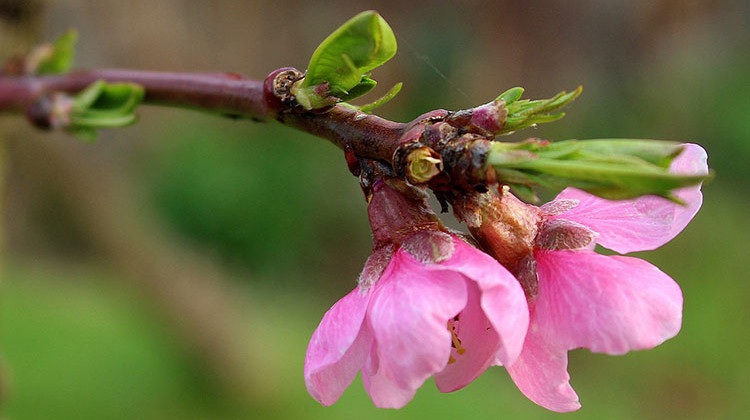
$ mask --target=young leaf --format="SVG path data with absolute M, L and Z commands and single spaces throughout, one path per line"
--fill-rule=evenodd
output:
M 548 99 L 531 101 L 527 99 L 519 100 L 524 90 L 519 87 L 510 89 L 500 95 L 497 99 L 501 99 L 505 101 L 505 107 L 507 111 L 507 116 L 504 124 L 501 130 L 494 134 L 499 135 L 509 134 L 518 130 L 537 124 L 551 122 L 561 118 L 566 114 L 562 113 L 549 113 L 568 104 L 577 98 L 582 93 L 582 85 L 575 90 L 570 92 L 561 92 Z
M 313 109 L 329 105 L 345 98 L 349 100 L 354 98 L 353 90 L 357 93 L 366 92 L 370 86 L 374 87 L 366 73 L 380 66 L 393 57 L 397 48 L 395 37 L 391 29 L 384 19 L 376 11 L 365 11 L 352 18 L 326 38 L 313 53 L 305 77 L 294 85 L 292 92 L 303 107 Z M 332 102 L 329 98 L 336 98 Z
M 136 122 L 137 118 L 134 112 L 144 97 L 144 90 L 142 86 L 130 83 L 106 83 L 102 79 L 91 84 L 74 98 L 70 117 L 70 125 L 67 130 L 80 139 L 86 141 L 92 141 L 96 139 L 97 133 L 95 129 L 100 128 L 111 128 L 127 126 Z
M 344 95 L 339 98 L 343 101 L 347 101 L 364 95 L 369 92 L 377 86 L 377 82 L 369 77 L 369 75 L 364 75 L 361 80 L 359 84 L 350 89 L 348 93 Z
M 379 107 L 385 104 L 395 97 L 400 91 L 404 83 L 400 82 L 395 85 L 384 95 L 380 98 L 373 102 L 363 105 L 358 108 L 365 113 L 370 113 L 374 109 Z
M 66 73 L 72 68 L 75 55 L 75 46 L 77 41 L 78 35 L 76 30 L 70 29 L 56 40 L 56 42 L 48 49 L 35 68 L 34 73 L 39 75 L 46 74 L 62 74 Z
M 572 186 L 607 199 L 623 199 L 652 194 L 674 199 L 671 194 L 672 190 L 705 181 L 710 175 L 699 174 L 687 175 L 670 173 L 669 169 L 670 163 L 684 149 L 679 143 L 648 140 L 599 139 L 582 141 L 570 140 L 551 143 L 546 141 L 533 140 L 517 143 L 494 143 L 488 161 L 495 169 L 500 183 L 509 184 L 513 188 L 520 186 L 541 186 L 557 188 Z
M 128 83 L 107 83 L 102 80 L 98 80 L 77 95 L 74 102 L 74 112 L 78 111 L 87 113 L 130 114 L 141 101 L 144 93 L 143 88 L 139 85 Z
M 498 96 L 495 100 L 500 100 L 504 101 L 506 105 L 511 104 L 519 99 L 522 95 L 525 90 L 521 87 L 516 87 L 509 89 Z

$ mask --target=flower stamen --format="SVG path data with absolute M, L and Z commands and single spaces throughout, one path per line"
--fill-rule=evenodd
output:
M 451 346 L 455 351 L 456 355 L 462 355 L 466 352 L 466 348 L 463 347 L 461 339 L 458 336 L 460 326 L 459 325 L 459 315 L 456 315 L 455 317 L 447 322 L 447 328 L 451 333 L 451 337 L 452 341 Z M 453 351 L 450 357 L 449 356 L 448 364 L 453 364 L 456 360 L 453 356 Z

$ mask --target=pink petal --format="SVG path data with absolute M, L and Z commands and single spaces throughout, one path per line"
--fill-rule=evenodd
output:
M 529 321 L 528 308 L 523 290 L 515 277 L 494 259 L 483 252 L 454 237 L 455 252 L 450 259 L 433 267 L 437 269 L 456 271 L 462 273 L 467 279 L 476 283 L 481 294 L 481 308 L 499 337 L 500 343 L 496 356 L 505 364 L 510 364 L 520 354 Z
M 552 345 L 568 349 L 586 347 L 593 351 L 611 354 L 623 354 L 630 350 L 651 348 L 676 335 L 681 328 L 682 295 L 679 287 L 671 278 L 649 263 L 637 258 L 600 255 L 588 250 L 575 251 L 536 251 L 538 279 L 538 293 L 535 299 L 535 321 L 539 329 L 538 334 Z
M 517 386 L 525 396 L 537 404 L 550 410 L 561 412 L 568 412 L 577 410 L 581 407 L 577 395 L 569 383 L 570 376 L 567 371 L 567 349 L 558 345 L 555 341 L 541 336 L 532 314 L 532 324 L 527 335 L 523 350 L 518 359 L 511 365 L 506 365 L 506 369 Z
M 484 313 L 480 305 L 480 292 L 478 286 L 471 281 L 468 285 L 468 300 L 466 306 L 461 312 L 458 320 L 452 322 L 459 342 L 451 351 L 451 360 L 443 370 L 435 375 L 435 382 L 440 392 L 451 392 L 462 388 L 473 381 L 491 365 L 495 358 L 495 354 L 499 344 L 499 338 L 492 325 Z
M 333 405 L 350 384 L 366 360 L 372 341 L 372 336 L 367 328 L 362 328 L 365 314 L 371 293 L 362 293 L 358 287 L 354 290 L 336 303 L 324 316 L 310 341 L 305 359 L 304 374 L 306 386 L 310 394 L 323 405 Z
M 681 174 L 708 174 L 707 159 L 707 152 L 699 145 L 685 142 L 683 152 L 675 158 L 670 167 L 670 172 Z
M 379 362 L 377 353 L 373 348 L 363 369 L 363 384 L 368 394 L 376 407 L 383 408 L 400 408 L 406 405 L 414 396 L 416 392 L 416 388 L 403 389 L 392 380 L 387 377 L 385 371 L 379 369 Z
M 447 321 L 455 316 L 466 305 L 467 299 L 466 285 L 463 276 L 455 272 L 430 269 L 437 264 L 421 264 L 405 251 L 399 249 L 394 255 L 389 266 L 375 287 L 367 316 L 377 344 L 378 374 L 404 390 L 416 390 L 425 380 L 445 367 L 449 359 L 451 348 L 451 336 L 447 328 Z
M 675 191 L 675 195 L 685 202 L 686 206 L 682 207 L 682 211 L 676 212 L 675 217 L 670 234 L 672 238 L 681 232 L 693 218 L 700 208 L 702 204 L 701 184 L 696 186 L 688 187 Z M 707 155 L 704 149 L 697 144 L 684 144 L 685 148 L 681 154 L 674 160 L 670 168 L 670 171 L 681 174 L 708 174 Z
M 675 190 L 675 195 L 685 202 L 685 206 L 674 203 L 662 197 L 646 196 L 628 200 L 606 200 L 574 188 L 566 188 L 554 200 L 576 200 L 580 202 L 577 206 L 561 214 L 551 217 L 575 221 L 592 229 L 599 234 L 595 241 L 608 249 L 623 253 L 656 249 L 669 241 L 679 234 L 695 215 L 702 204 L 700 185 Z M 708 173 L 706 152 L 699 146 L 694 144 L 685 144 L 685 150 L 671 163 L 670 172 L 686 174 L 704 174 Z

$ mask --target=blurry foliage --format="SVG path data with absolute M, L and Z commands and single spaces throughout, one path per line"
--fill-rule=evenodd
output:
M 5 272 L 3 292 L 0 298 L 0 339 L 3 344 L 3 374 L 10 380 L 5 395 L 4 413 L 10 418 L 55 418 L 66 419 L 123 418 L 152 418 L 188 415 L 193 416 L 196 409 L 204 409 L 206 389 L 203 385 L 203 376 L 190 357 L 169 339 L 169 333 L 151 320 L 153 314 L 130 292 L 117 287 L 106 277 L 113 275 L 89 269 L 78 270 L 41 268 L 18 270 L 13 267 Z
M 750 54 L 743 58 L 732 63 L 720 72 L 716 79 L 712 94 L 706 103 L 699 107 L 700 111 L 692 116 L 709 123 L 699 125 L 699 129 L 695 136 L 696 139 L 707 138 L 712 140 L 712 163 L 725 170 L 726 184 L 747 191 L 747 182 L 750 176 L 750 114 Z
M 205 249 L 214 252 L 232 266 L 257 272 L 270 272 L 282 278 L 290 274 L 307 277 L 306 281 L 335 277 L 350 270 L 342 282 L 351 283 L 356 277 L 360 261 L 342 261 L 341 256 L 359 253 L 364 261 L 371 246 L 366 226 L 365 204 L 356 182 L 343 163 L 343 153 L 326 142 L 279 126 L 264 124 L 217 122 L 214 117 L 201 118 L 199 123 L 186 121 L 181 117 L 172 123 L 180 127 L 170 132 L 140 164 L 155 205 L 166 220 L 178 231 Z

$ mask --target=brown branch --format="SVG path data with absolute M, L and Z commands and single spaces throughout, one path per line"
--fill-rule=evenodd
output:
M 141 85 L 146 89 L 145 102 L 160 105 L 194 108 L 206 111 L 239 115 L 257 119 L 268 119 L 268 108 L 263 101 L 263 83 L 245 78 L 231 73 L 197 74 L 107 69 L 76 71 L 65 75 L 42 76 L 0 76 L 0 112 L 7 111 L 16 112 L 24 110 L 45 92 L 61 92 L 76 93 L 97 80 L 104 80 L 110 82 L 129 82 Z
M 503 101 L 496 101 L 479 107 L 453 113 L 443 110 L 430 111 L 408 123 L 394 122 L 341 104 L 308 112 L 297 104 L 290 92 L 291 85 L 303 75 L 292 67 L 274 70 L 262 83 L 231 73 L 198 74 L 107 69 L 97 70 L 83 70 L 57 76 L 22 76 L 0 75 L 0 113 L 24 113 L 33 124 L 42 128 L 55 127 L 54 105 L 50 105 L 53 93 L 76 93 L 98 80 L 136 83 L 145 89 L 145 104 L 191 108 L 237 118 L 248 118 L 258 121 L 276 121 L 330 141 L 354 157 L 380 160 L 391 166 L 397 176 L 413 183 L 427 185 L 441 197 L 454 191 L 486 191 L 488 183 L 494 182 L 494 171 L 486 165 L 490 141 L 504 124 Z M 421 174 L 410 173 L 420 167 Z
M 143 86 L 145 90 L 144 102 L 148 104 L 189 108 L 231 116 L 262 121 L 277 120 L 282 123 L 331 141 L 342 149 L 349 144 L 359 156 L 390 161 L 407 124 L 394 122 L 340 105 L 332 107 L 322 112 L 303 112 L 298 108 L 283 104 L 259 81 L 249 79 L 233 73 L 180 73 L 106 69 L 77 71 L 65 75 L 45 76 L 0 76 L 0 113 L 24 113 L 45 93 L 58 92 L 77 93 L 98 79 L 113 82 L 131 82 Z

